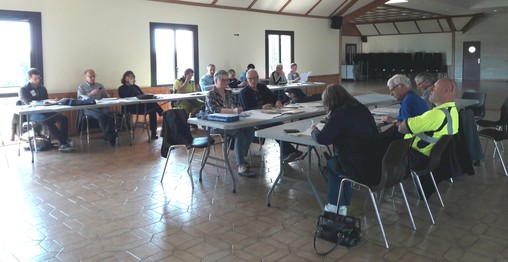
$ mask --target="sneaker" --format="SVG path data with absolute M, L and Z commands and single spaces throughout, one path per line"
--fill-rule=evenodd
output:
M 283 162 L 287 164 L 288 163 L 292 162 L 296 160 L 303 155 L 303 152 L 299 151 L 295 151 L 295 152 L 290 153 L 284 160 Z
M 253 178 L 257 176 L 257 174 L 255 173 L 248 172 L 248 168 L 246 164 L 240 164 L 238 167 L 238 174 L 239 176 Z
M 332 204 L 326 204 L 324 208 L 324 211 L 335 213 L 337 213 L 337 206 Z
M 340 207 L 339 205 L 339 209 L 338 214 L 339 214 L 343 216 L 347 216 L 347 206 L 343 205 L 341 205 Z
M 65 145 L 61 145 L 58 150 L 61 152 L 67 153 L 69 152 L 73 152 L 74 150 L 74 148 L 67 144 L 63 144 Z

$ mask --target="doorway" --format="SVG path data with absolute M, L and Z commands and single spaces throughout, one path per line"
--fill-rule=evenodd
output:
M 463 43 L 463 70 L 462 75 L 463 81 L 480 81 L 480 65 L 481 43 L 478 41 L 468 41 Z

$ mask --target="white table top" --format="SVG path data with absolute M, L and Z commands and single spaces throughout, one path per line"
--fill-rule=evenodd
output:
M 389 105 L 399 103 L 393 96 L 385 94 L 378 94 L 374 93 L 372 94 L 367 94 L 354 96 L 358 101 L 366 106 L 370 106 Z

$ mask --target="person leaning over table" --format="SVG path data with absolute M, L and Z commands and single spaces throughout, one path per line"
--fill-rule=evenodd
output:
M 215 84 L 207 95 L 205 102 L 206 106 L 205 109 L 207 114 L 219 113 L 226 114 L 237 114 L 242 113 L 243 109 L 238 102 L 235 96 L 231 90 L 226 90 L 229 81 L 228 74 L 225 70 L 219 70 L 214 76 L 214 80 Z M 248 154 L 249 147 L 254 137 L 254 128 L 240 128 L 242 129 L 231 130 L 227 130 L 227 133 L 235 138 L 234 146 L 235 158 L 238 168 L 238 175 L 246 177 L 253 177 L 257 174 L 248 172 L 248 165 L 245 158 Z M 218 130 L 213 130 L 213 132 L 219 133 Z
M 59 143 L 59 152 L 72 152 L 74 149 L 69 145 L 68 132 L 68 118 L 62 114 L 54 113 L 40 113 L 29 115 L 31 121 L 40 123 L 48 129 L 50 135 L 58 139 Z M 48 93 L 46 87 L 41 84 L 41 79 L 40 72 L 37 68 L 32 68 L 27 71 L 29 81 L 26 85 L 21 87 L 19 91 L 19 98 L 23 104 L 28 105 L 33 101 L 44 100 L 48 99 Z M 60 129 L 54 124 L 59 123 Z
M 402 121 L 412 117 L 420 115 L 427 111 L 428 107 L 424 100 L 412 91 L 410 79 L 404 75 L 396 74 L 387 81 L 387 86 L 392 96 L 401 103 L 398 115 L 397 117 L 385 116 L 382 122 L 394 124 L 394 128 L 390 129 L 384 134 L 388 140 L 388 143 L 397 139 L 401 139 L 405 136 L 398 132 L 398 126 Z
M 435 106 L 435 107 L 419 116 L 409 118 L 401 123 L 398 127 L 399 133 L 406 134 L 404 138 L 409 139 L 414 137 L 414 141 L 409 152 L 409 164 L 411 169 L 419 170 L 424 168 L 428 163 L 430 152 L 437 140 L 443 136 L 449 134 L 448 128 L 451 124 L 453 136 L 458 132 L 459 124 L 458 112 L 455 103 L 455 99 L 457 95 L 458 89 L 457 83 L 453 80 L 446 78 L 438 80 L 431 89 L 429 99 Z M 433 187 L 430 176 L 421 176 L 421 183 L 427 198 L 430 197 Z M 446 117 L 449 113 L 449 118 Z
M 337 212 L 337 204 L 340 215 L 347 215 L 347 206 L 350 206 L 352 195 L 351 183 L 346 183 L 343 189 L 340 203 L 337 203 L 341 177 L 348 177 L 367 185 L 374 185 L 378 183 L 381 176 L 381 160 L 384 153 L 384 149 L 379 141 L 377 127 L 373 117 L 369 109 L 362 104 L 345 90 L 342 86 L 336 84 L 332 84 L 327 86 L 322 95 L 323 104 L 328 114 L 328 119 L 321 131 L 314 125 L 310 126 L 312 138 L 320 144 L 326 145 L 333 144 L 334 157 L 328 159 L 326 173 L 328 178 L 327 195 L 328 204 L 325 207 L 325 211 L 333 212 Z
M 259 75 L 255 69 L 250 69 L 247 73 L 247 86 L 242 89 L 239 95 L 240 103 L 244 110 L 263 109 L 282 108 L 283 104 L 273 92 L 265 85 L 259 82 Z M 302 157 L 303 153 L 300 151 L 296 150 L 294 146 L 287 142 L 282 142 L 284 163 L 292 162 Z M 267 125 L 259 126 L 260 129 L 272 126 L 280 125 L 282 123 L 276 123 Z
M 116 140 L 117 134 L 115 128 L 115 123 L 114 114 L 107 107 L 103 107 L 103 108 L 85 109 L 84 112 L 85 115 L 93 118 L 98 120 L 99 126 L 105 137 L 109 142 L 109 144 L 113 146 L 116 144 Z M 78 87 L 77 94 L 77 98 L 80 100 L 84 100 L 88 99 L 99 100 L 110 97 L 110 96 L 102 84 L 95 82 L 96 75 L 94 69 L 88 69 L 84 71 L 85 82 Z
M 426 102 L 429 109 L 433 107 L 432 101 L 431 103 L 429 99 L 430 93 L 430 87 L 434 85 L 435 81 L 435 79 L 433 75 L 427 72 L 423 72 L 418 74 L 417 74 L 415 78 L 414 79 L 416 85 L 419 91 L 422 93 L 421 98 Z
M 194 81 L 192 79 L 194 75 L 193 69 L 189 68 L 184 71 L 184 75 L 175 81 L 173 88 L 174 93 L 182 94 L 195 92 L 199 91 L 196 86 Z M 185 109 L 187 113 L 193 116 L 200 110 L 204 104 L 203 100 L 197 99 L 187 99 L 185 100 L 181 100 L 176 103 L 177 107 Z
M 200 78 L 200 85 L 201 91 L 208 91 L 213 87 L 214 83 L 214 74 L 216 69 L 214 64 L 209 64 L 207 67 L 207 73 Z
M 125 106 L 125 111 L 132 114 L 149 114 L 149 125 L 151 133 L 151 139 L 158 139 L 157 132 L 157 115 L 161 116 L 164 110 L 156 103 L 145 103 L 147 104 L 129 105 Z M 120 98 L 131 97 L 135 97 L 144 94 L 140 87 L 135 84 L 135 74 L 131 71 L 126 71 L 123 75 L 121 81 L 122 85 L 118 89 L 118 93 Z

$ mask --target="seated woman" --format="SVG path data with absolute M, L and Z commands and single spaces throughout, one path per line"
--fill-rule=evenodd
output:
M 290 71 L 287 76 L 287 79 L 289 83 L 298 83 L 300 80 L 300 76 L 298 72 L 297 73 L 298 66 L 295 62 L 290 65 Z M 292 88 L 288 90 L 285 91 L 292 100 L 297 98 L 304 97 L 307 95 L 299 88 Z
M 328 114 L 328 119 L 321 131 L 315 125 L 311 125 L 312 137 L 316 142 L 326 145 L 333 144 L 334 152 L 334 157 L 330 158 L 327 163 L 328 190 L 327 195 L 328 204 L 325 207 L 325 211 L 336 212 L 339 187 L 341 181 L 341 177 L 349 177 L 361 183 L 368 185 L 373 185 L 379 182 L 381 169 L 382 149 L 378 144 L 378 130 L 371 112 L 355 98 L 348 93 L 342 86 L 336 84 L 328 85 L 322 95 L 323 104 Z M 343 192 L 339 206 L 339 214 L 347 215 L 347 206 L 351 204 L 352 189 L 349 183 L 346 183 Z
M 195 92 L 201 91 L 196 88 L 195 82 L 192 80 L 194 75 L 193 69 L 189 68 L 184 71 L 184 75 L 180 78 L 176 80 L 173 86 L 173 92 L 181 94 Z M 203 100 L 197 99 L 187 100 L 178 101 L 176 104 L 177 107 L 185 109 L 189 115 L 193 116 L 201 109 L 204 104 Z
M 209 114 L 217 113 L 230 114 L 236 114 L 240 113 L 244 110 L 239 104 L 235 96 L 231 90 L 225 90 L 228 86 L 228 73 L 224 70 L 220 70 L 214 74 L 214 79 L 215 85 L 206 96 L 206 113 Z M 245 157 L 247 156 L 250 145 L 254 137 L 254 128 L 241 128 L 243 129 L 232 130 L 228 130 L 228 134 L 235 138 L 234 146 L 235 158 L 238 168 L 238 175 L 248 177 L 255 177 L 257 174 L 248 172 L 248 166 Z
M 148 104 L 132 105 L 127 105 L 124 111 L 133 114 L 149 114 L 149 123 L 151 134 L 151 139 L 157 139 L 157 114 L 162 116 L 163 109 L 156 103 L 146 103 Z M 122 85 L 118 89 L 118 93 L 120 98 L 129 97 L 135 97 L 144 93 L 139 86 L 135 85 L 135 74 L 131 71 L 126 71 L 123 75 L 121 81 Z

